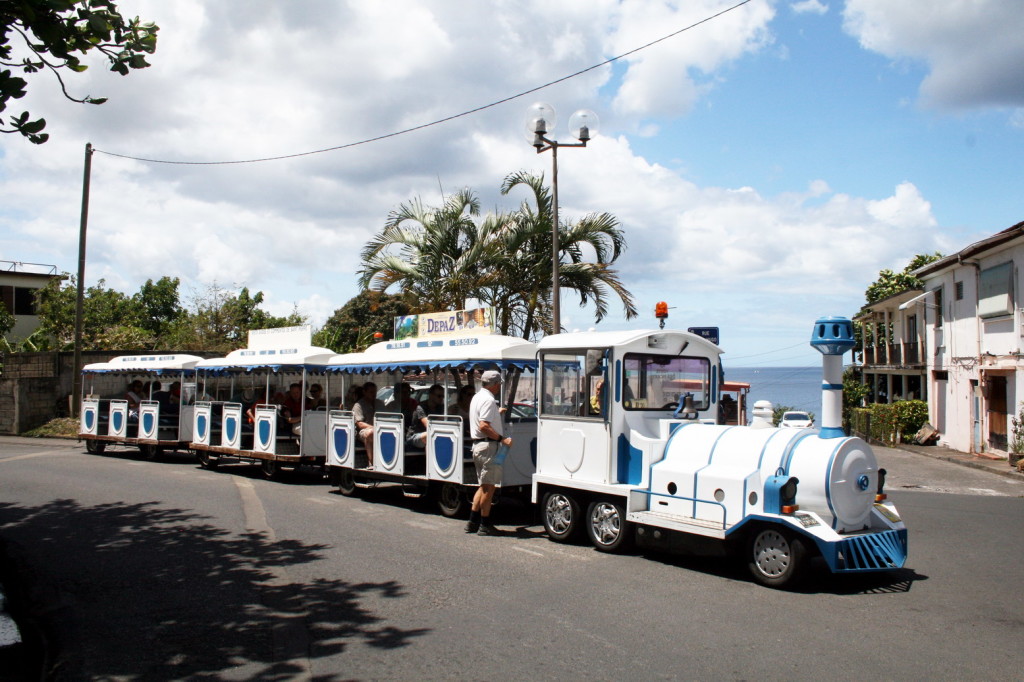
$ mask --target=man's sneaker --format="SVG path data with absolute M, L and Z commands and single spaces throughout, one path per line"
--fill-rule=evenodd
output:
M 467 521 L 465 528 L 465 532 L 470 534 L 478 532 L 480 528 L 480 524 L 476 522 L 472 521 Z
M 496 536 L 502 534 L 497 528 L 492 525 L 488 524 L 481 524 L 477 533 L 477 535 L 482 536 Z

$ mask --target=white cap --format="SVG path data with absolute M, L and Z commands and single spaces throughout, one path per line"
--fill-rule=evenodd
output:
M 500 382 L 501 378 L 500 372 L 495 370 L 489 370 L 482 373 L 481 378 L 481 384 L 486 386 L 491 384 Z

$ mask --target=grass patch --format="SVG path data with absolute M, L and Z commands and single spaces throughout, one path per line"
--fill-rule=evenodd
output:
M 21 435 L 27 437 L 42 437 L 77 438 L 79 427 L 79 419 L 72 417 L 56 418 L 38 427 L 23 433 Z

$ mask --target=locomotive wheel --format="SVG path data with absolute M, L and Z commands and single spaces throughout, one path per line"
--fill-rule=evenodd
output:
M 272 480 L 278 475 L 280 468 L 277 461 L 270 459 L 261 460 L 261 471 L 265 479 Z
M 438 498 L 439 509 L 443 516 L 450 518 L 454 518 L 460 516 L 468 506 L 466 496 L 462 486 L 449 482 L 442 484 Z
M 798 583 L 804 573 L 807 556 L 806 546 L 801 538 L 793 532 L 780 527 L 764 527 L 756 530 L 749 536 L 748 553 L 748 567 L 755 580 L 765 586 L 776 588 L 791 587 Z
M 338 490 L 341 495 L 348 497 L 354 496 L 357 490 L 353 470 L 345 467 L 336 473 Z
M 545 529 L 550 540 L 562 543 L 569 542 L 579 532 L 581 512 L 578 502 L 571 496 L 561 491 L 553 491 L 546 494 L 543 501 L 543 518 Z
M 599 551 L 612 553 L 624 551 L 632 544 L 634 530 L 632 524 L 626 521 L 626 515 L 624 507 L 618 503 L 606 500 L 598 500 L 591 503 L 588 508 L 586 526 L 591 543 Z
M 91 454 L 101 454 L 105 451 L 106 447 L 106 442 L 102 441 L 94 440 L 86 440 L 86 446 L 87 452 Z

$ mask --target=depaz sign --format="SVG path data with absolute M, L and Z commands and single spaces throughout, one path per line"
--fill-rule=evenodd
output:
M 697 335 L 707 340 L 716 345 L 719 345 L 720 336 L 718 327 L 691 327 L 686 331 Z

